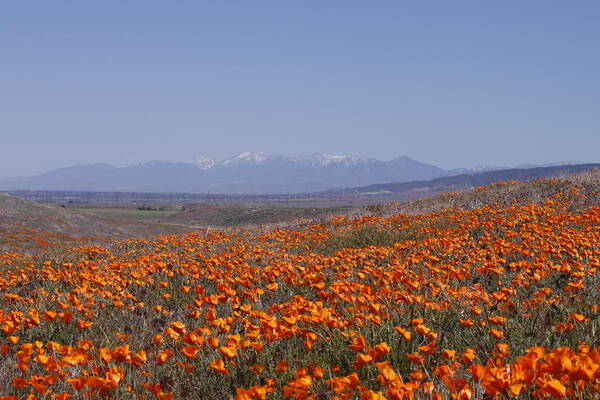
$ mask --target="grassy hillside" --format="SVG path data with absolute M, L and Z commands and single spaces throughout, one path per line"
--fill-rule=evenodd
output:
M 557 399 L 596 399 L 600 383 L 600 214 L 595 174 L 560 180 L 496 185 L 425 201 L 409 215 L 338 217 L 317 223 L 305 223 L 274 229 L 227 229 L 120 242 L 108 248 L 81 247 L 50 256 L 27 257 L 14 253 L 0 253 L 0 396 L 10 399 L 57 398 L 259 400 L 271 399 L 324 400 L 343 399 L 392 400 Z
M 351 206 L 333 206 L 317 207 L 295 206 L 286 207 L 281 205 L 261 204 L 257 205 L 239 204 L 189 204 L 181 205 L 173 204 L 153 205 L 141 207 L 134 205 L 116 205 L 99 207 L 91 204 L 86 206 L 76 205 L 66 205 L 68 207 L 87 214 L 116 217 L 144 221 L 148 221 L 197 227 L 245 227 L 261 225 L 284 224 L 300 220 L 324 219 L 336 215 L 342 214 L 350 210 Z
M 165 218 L 165 222 L 198 226 L 216 226 L 227 227 L 287 223 L 297 220 L 314 219 L 318 218 L 323 219 L 348 211 L 349 207 L 330 207 L 326 208 L 308 207 L 288 207 L 259 205 L 255 206 L 247 205 L 207 205 L 186 205 L 183 211 Z
M 49 247 L 56 244 L 70 243 L 74 241 L 84 242 L 139 237 L 149 237 L 161 234 L 183 233 L 191 230 L 191 228 L 162 224 L 142 222 L 109 217 L 91 215 L 60 207 L 41 203 L 32 203 L 4 195 L 0 195 L 0 249 L 15 248 L 30 248 Z
M 129 206 L 103 206 L 92 204 L 84 206 L 78 205 L 74 207 L 69 205 L 70 208 L 83 213 L 119 218 L 124 218 L 143 221 L 156 222 L 160 222 L 166 218 L 177 214 L 181 207 L 172 206 L 166 207 L 160 207 L 147 206 L 141 207 L 133 205 Z
M 600 206 L 600 168 L 594 169 L 550 179 L 538 179 L 528 182 L 511 181 L 507 182 L 501 182 L 461 192 L 445 192 L 429 198 L 380 204 L 373 204 L 365 208 L 355 210 L 355 214 L 388 216 L 399 213 L 414 215 L 433 212 L 446 209 L 470 210 L 488 205 L 497 204 L 505 206 L 512 205 L 539 204 L 561 194 L 569 197 L 572 207 Z

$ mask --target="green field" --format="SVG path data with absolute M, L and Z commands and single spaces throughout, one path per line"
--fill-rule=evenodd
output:
M 82 208 L 73 208 L 74 210 L 85 213 L 102 216 L 125 218 L 147 221 L 157 221 L 177 214 L 179 211 L 175 209 L 155 210 L 141 210 L 131 207 L 104 207 L 106 208 L 98 207 L 84 207 Z
M 178 225 L 212 227 L 256 225 L 274 223 L 287 223 L 300 219 L 326 218 L 333 215 L 343 214 L 349 211 L 351 207 L 288 207 L 265 205 L 258 206 L 230 204 L 224 205 L 198 204 L 184 205 L 157 205 L 147 206 L 140 210 L 144 206 L 131 205 L 114 205 L 100 206 L 84 206 L 79 205 L 71 208 L 76 211 L 93 215 L 129 219 L 141 221 L 168 223 Z

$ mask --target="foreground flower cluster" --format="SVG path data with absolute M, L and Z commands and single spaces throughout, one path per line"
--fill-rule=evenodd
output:
M 450 210 L 418 216 L 398 215 L 388 218 L 333 219 L 327 223 L 264 231 L 217 231 L 118 243 L 109 248 L 83 247 L 71 249 L 58 258 L 32 259 L 16 253 L 0 254 L 0 374 L 2 399 L 158 398 L 257 399 L 382 399 L 593 398 L 600 395 L 600 208 L 575 209 L 570 206 L 569 193 L 537 206 L 491 206 L 469 211 Z M 374 244 L 358 248 L 335 248 L 335 244 L 354 240 Z M 392 235 L 396 239 L 382 247 L 376 240 Z

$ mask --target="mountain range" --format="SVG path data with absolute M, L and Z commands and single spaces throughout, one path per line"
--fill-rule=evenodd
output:
M 245 152 L 220 161 L 199 157 L 189 162 L 154 161 L 123 167 L 117 167 L 107 164 L 90 164 L 78 165 L 52 170 L 42 174 L 30 177 L 0 179 L 0 189 L 11 190 L 33 189 L 37 190 L 163 192 L 244 194 L 278 194 L 307 193 L 342 188 L 364 186 L 379 183 L 417 181 L 477 172 L 505 169 L 507 167 L 477 167 L 469 169 L 445 170 L 434 165 L 423 163 L 406 156 L 402 156 L 386 161 L 365 157 L 340 156 L 321 154 L 299 157 L 257 152 Z

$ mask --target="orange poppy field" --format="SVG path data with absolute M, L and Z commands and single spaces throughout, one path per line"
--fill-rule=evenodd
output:
M 105 246 L 81 246 L 36 257 L 14 252 L 0 253 L 0 399 L 281 399 L 524 399 L 599 398 L 600 390 L 600 207 L 577 207 L 574 200 L 588 194 L 570 190 L 538 204 L 514 205 L 494 204 L 471 210 L 448 209 L 414 216 L 399 214 L 387 217 L 334 218 L 322 223 L 302 222 L 279 228 L 209 230 L 205 232 L 116 242 Z M 354 245 L 362 235 L 368 235 L 365 245 Z M 377 244 L 377 235 L 395 239 Z

